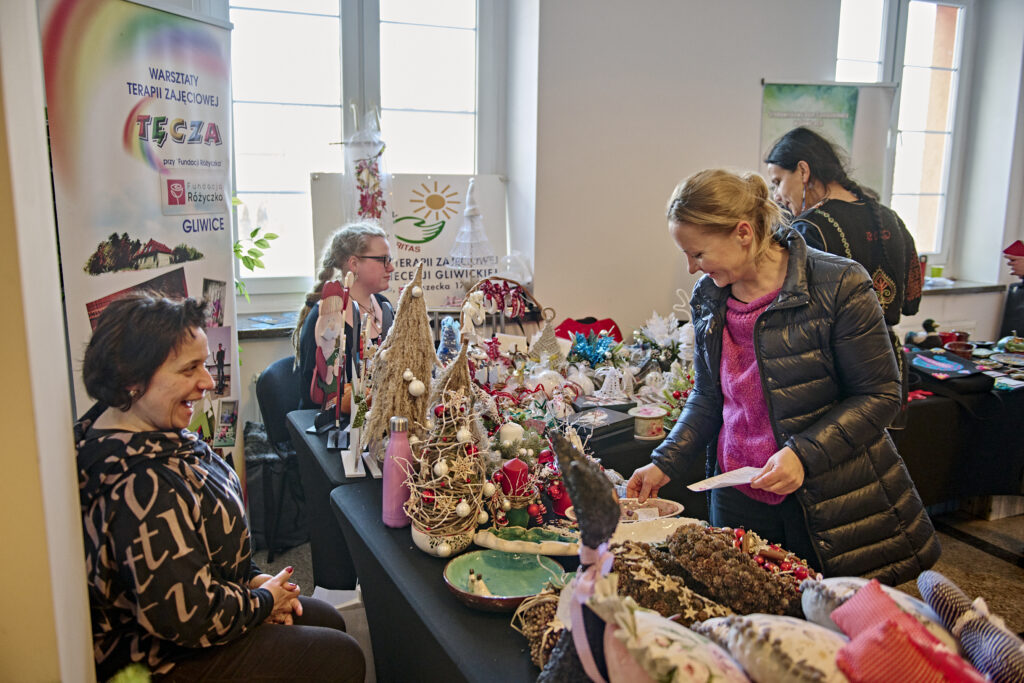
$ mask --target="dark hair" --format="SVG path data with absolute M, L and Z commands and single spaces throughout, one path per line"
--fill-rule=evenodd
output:
M 194 337 L 193 329 L 205 327 L 205 301 L 200 303 L 191 298 L 172 300 L 156 294 L 131 294 L 109 304 L 100 316 L 83 358 L 82 376 L 88 395 L 111 407 L 127 410 L 134 401 L 128 387 L 136 383 L 147 387 L 152 377 L 172 352 L 180 347 L 186 340 Z
M 818 133 L 806 127 L 797 127 L 787 132 L 775 143 L 765 159 L 765 163 L 775 165 L 791 172 L 796 170 L 800 161 L 807 162 L 811 180 L 816 180 L 827 186 L 834 182 L 853 194 L 870 209 L 873 231 L 880 234 L 882 227 L 881 209 L 876 193 L 867 191 L 849 177 L 842 150 Z M 880 251 L 881 260 L 888 270 L 888 254 L 882 239 L 877 239 L 872 242 L 874 248 Z

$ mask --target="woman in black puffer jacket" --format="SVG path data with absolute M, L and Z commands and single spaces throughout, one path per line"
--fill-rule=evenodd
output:
M 937 561 L 941 551 L 931 523 L 905 467 L 885 429 L 900 407 L 900 379 L 881 309 L 865 269 L 852 260 L 808 249 L 801 235 L 788 227 L 776 231 L 782 218 L 762 177 L 713 170 L 696 173 L 677 187 L 668 206 L 669 228 L 687 259 L 691 273 L 704 272 L 691 299 L 695 330 L 695 386 L 675 427 L 653 454 L 652 463 L 635 471 L 629 482 L 627 494 L 645 499 L 684 471 L 683 458 L 705 457 L 708 475 L 749 466 L 761 469 L 749 486 L 715 489 L 711 495 L 711 524 L 749 528 L 805 558 L 828 575 L 874 576 L 891 586 L 914 578 Z

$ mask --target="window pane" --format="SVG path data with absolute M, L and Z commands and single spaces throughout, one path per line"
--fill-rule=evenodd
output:
M 897 140 L 893 184 L 893 193 L 939 193 L 944 191 L 943 181 L 947 159 L 947 146 L 951 135 L 943 133 L 921 133 L 901 132 Z
M 940 218 L 944 209 L 944 196 L 894 195 L 890 207 L 901 217 L 914 238 L 916 248 L 919 253 L 937 253 L 940 247 L 939 234 Z
M 230 17 L 235 26 L 232 36 L 232 87 L 234 99 L 296 103 L 341 104 L 341 88 L 339 19 L 326 17 L 246 10 L 231 10 Z
M 250 230 L 258 225 L 263 228 L 263 232 L 272 232 L 280 235 L 262 257 L 265 268 L 250 272 L 243 267 L 239 267 L 240 278 L 307 276 L 314 272 L 313 240 L 310 197 L 308 193 L 299 195 L 279 195 L 239 192 L 238 197 L 244 204 L 238 208 L 240 234 L 244 229 L 243 214 L 248 213 Z M 266 221 L 258 220 L 261 208 L 265 210 Z
M 868 62 L 844 60 L 837 60 L 835 81 L 840 81 L 866 83 L 879 82 L 880 78 L 880 68 L 881 64 L 877 62 Z
M 475 111 L 475 49 L 476 31 L 390 24 L 380 25 L 381 35 L 381 57 L 380 62 L 382 107 L 392 109 L 417 109 L 470 112 Z
M 285 10 L 293 12 L 304 12 L 335 15 L 339 15 L 339 5 L 338 0 L 289 0 L 285 1 L 281 0 L 233 0 L 230 4 L 231 8 L 249 8 L 279 10 Z
M 236 103 L 234 107 L 235 155 L 236 185 L 242 191 L 263 191 L 278 190 L 308 192 L 311 172 L 340 172 L 344 164 L 342 148 L 338 143 L 341 139 L 341 107 L 310 107 L 306 106 Z
M 475 116 L 463 114 L 446 114 L 407 112 L 384 110 L 382 114 L 382 132 L 387 145 L 387 164 L 391 173 L 443 173 L 471 174 L 475 172 L 474 132 Z
M 476 28 L 476 11 L 475 0 L 380 0 L 380 20 L 468 28 Z
M 884 0 L 842 0 L 841 5 L 837 55 L 837 59 L 850 59 L 866 61 L 879 61 L 881 54 L 881 43 Z M 869 80 L 877 82 L 877 75 Z
M 952 91 L 956 72 L 913 67 L 906 67 L 903 71 L 900 100 L 899 125 L 900 130 L 915 130 L 950 131 L 952 124 Z
M 908 20 L 904 64 L 952 68 L 960 66 L 956 57 L 958 51 L 956 41 L 958 24 L 960 17 L 960 8 L 926 2 L 915 1 L 910 3 L 908 11 Z

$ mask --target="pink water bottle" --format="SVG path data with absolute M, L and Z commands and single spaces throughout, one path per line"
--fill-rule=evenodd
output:
M 400 528 L 410 525 L 410 520 L 403 507 L 411 492 L 405 482 L 407 470 L 411 468 L 413 459 L 408 436 L 408 421 L 406 417 L 395 416 L 390 419 L 390 438 L 385 453 L 382 479 L 383 489 L 383 504 L 382 519 L 385 525 L 394 528 Z

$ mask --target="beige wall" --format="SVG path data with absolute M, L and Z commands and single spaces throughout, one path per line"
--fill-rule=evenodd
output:
M 6 326 L 0 338 L 0 356 L 5 362 L 4 389 L 0 394 L 0 429 L 4 435 L 3 475 L 0 479 L 0 563 L 7 577 L 0 631 L 0 681 L 90 681 L 93 675 L 80 522 L 70 422 L 70 392 L 67 375 L 56 258 L 56 240 L 43 116 L 42 72 L 35 4 L 30 0 L 0 1 L 0 244 L 0 317 Z

